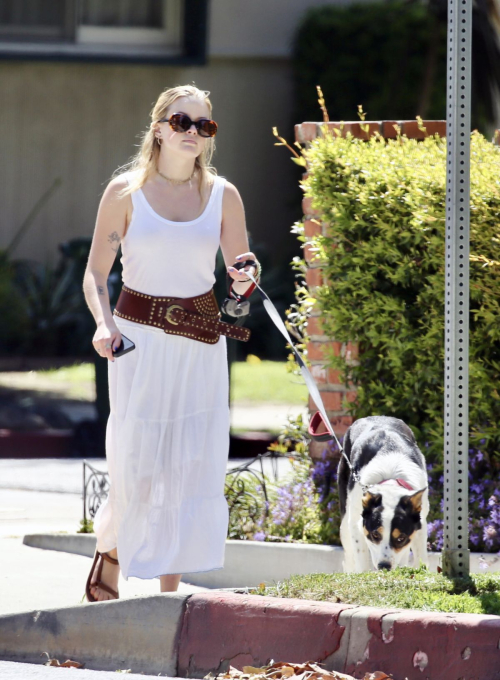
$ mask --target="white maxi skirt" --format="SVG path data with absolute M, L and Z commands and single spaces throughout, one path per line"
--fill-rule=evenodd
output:
M 106 432 L 106 453 L 110 482 L 110 491 L 107 499 L 99 508 L 94 519 L 98 550 L 104 553 L 116 547 L 122 575 L 149 579 L 168 574 L 182 574 L 215 570 L 223 568 L 229 515 L 224 489 L 229 447 L 230 414 L 228 401 L 229 387 L 226 338 L 222 335 L 216 344 L 212 345 L 180 336 L 166 334 L 160 329 L 132 322 L 115 316 L 117 327 L 136 344 L 135 349 L 112 362 L 108 360 L 110 411 Z

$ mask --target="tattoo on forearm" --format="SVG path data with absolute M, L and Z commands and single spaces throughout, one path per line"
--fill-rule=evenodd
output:
M 104 288 L 102 286 L 98 285 L 97 288 L 99 296 L 100 295 L 105 295 Z
M 117 232 L 115 231 L 108 236 L 108 240 L 111 245 L 112 250 L 116 253 L 118 251 L 120 243 L 120 238 Z

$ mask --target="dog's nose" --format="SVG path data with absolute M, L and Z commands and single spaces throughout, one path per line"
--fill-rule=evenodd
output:
M 391 570 L 391 566 L 390 562 L 381 561 L 383 562 L 379 562 L 378 567 L 377 565 L 378 570 Z

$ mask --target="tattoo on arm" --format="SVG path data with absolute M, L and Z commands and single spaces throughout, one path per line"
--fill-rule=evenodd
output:
M 105 295 L 104 288 L 101 286 L 99 285 L 97 286 L 98 294 L 103 296 Z
M 108 240 L 111 245 L 112 250 L 116 253 L 118 251 L 120 243 L 120 238 L 117 232 L 115 231 L 108 236 Z

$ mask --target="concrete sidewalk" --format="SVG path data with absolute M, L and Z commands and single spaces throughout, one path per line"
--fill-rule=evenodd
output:
M 74 494 L 81 498 L 83 490 L 83 459 L 73 458 L 7 459 L 0 457 L 0 499 L 3 495 L 3 490 L 24 490 L 70 494 Z M 275 460 L 263 459 L 263 468 L 266 475 L 273 477 L 273 465 L 277 467 L 279 479 L 283 478 L 291 472 L 292 466 L 288 458 L 284 457 Z M 107 463 L 105 458 L 89 458 L 87 463 L 100 470 L 107 470 Z M 253 459 L 228 459 L 227 466 L 228 471 Z M 260 471 L 260 464 L 256 461 L 251 468 Z M 1 501 L 0 508 L 6 504 Z M 80 511 L 80 519 L 84 515 Z M 75 531 L 75 526 L 70 530 Z
M 24 534 L 57 531 L 72 533 L 78 528 L 82 513 L 82 502 L 77 494 L 6 490 L 2 489 L 0 493 L 0 615 L 37 609 L 45 609 L 78 605 L 84 596 L 86 579 L 92 563 L 91 559 L 84 556 L 30 547 L 22 544 Z M 160 592 L 159 579 L 145 580 L 131 577 L 127 582 L 120 576 L 119 593 L 125 598 L 156 594 Z M 187 593 L 201 592 L 206 588 L 181 582 L 178 592 Z
M 36 664 L 31 664 L 15 662 L 0 661 L 0 680 L 54 680 L 54 668 Z M 82 669 L 77 669 L 77 676 L 78 680 L 117 680 L 117 671 L 104 671 L 88 670 L 84 668 Z M 151 675 L 128 673 L 126 669 L 119 669 L 126 673 L 127 680 L 143 680 L 146 678 L 158 678 L 157 674 Z M 172 678 L 168 676 L 162 676 L 169 680 L 182 680 L 178 678 Z M 61 664 L 67 659 L 58 659 Z
M 72 459 L 0 459 L 0 614 L 19 612 L 27 610 L 69 606 L 81 602 L 91 561 L 88 557 L 24 546 L 21 539 L 27 534 L 40 534 L 54 532 L 74 533 L 78 531 L 83 514 L 82 485 L 82 460 Z M 119 592 L 124 598 L 157 594 L 160 588 L 158 579 L 148 580 L 130 578 L 128 582 L 120 577 Z M 203 586 L 194 585 L 181 581 L 178 593 L 192 593 L 206 590 Z M 290 472 L 291 465 L 287 458 L 277 460 L 280 479 Z M 89 459 L 92 466 L 106 470 L 106 459 Z M 229 460 L 227 469 L 232 469 L 244 462 L 239 460 Z M 264 460 L 264 469 L 267 474 L 272 475 L 271 461 Z

